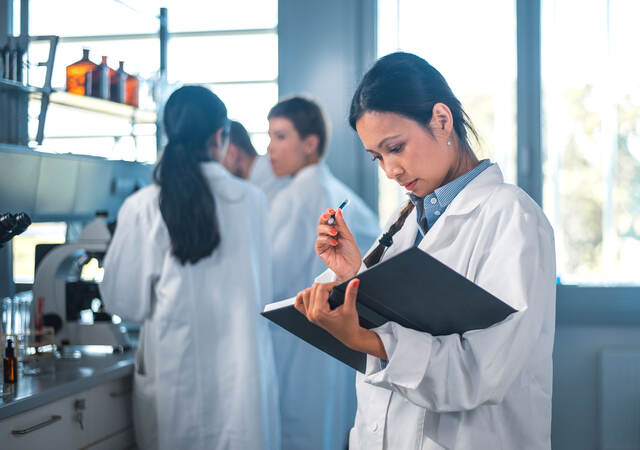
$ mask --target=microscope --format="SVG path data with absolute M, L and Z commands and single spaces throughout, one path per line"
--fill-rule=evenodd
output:
M 57 345 L 104 345 L 113 347 L 114 352 L 130 349 L 131 345 L 126 329 L 120 325 L 118 317 L 104 312 L 99 287 L 102 261 L 111 238 L 111 234 L 105 221 L 106 214 L 98 212 L 95 219 L 85 226 L 76 242 L 56 246 L 46 253 L 36 268 L 31 313 L 36 319 L 36 325 L 54 326 Z

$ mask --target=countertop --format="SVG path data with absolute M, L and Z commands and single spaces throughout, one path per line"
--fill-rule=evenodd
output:
M 0 396 L 0 421 L 15 415 L 116 379 L 134 374 L 133 373 L 135 350 L 131 350 L 118 354 L 89 354 L 83 353 L 81 359 L 59 359 L 55 361 L 56 369 L 54 373 L 35 376 L 24 375 L 20 372 L 17 383 L 12 385 L 4 384 L 4 391 L 13 389 L 10 396 Z

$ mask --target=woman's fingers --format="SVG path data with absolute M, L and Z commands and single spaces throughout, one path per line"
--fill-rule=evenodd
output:
M 336 211 L 331 208 L 328 208 L 320 217 L 318 223 L 319 225 L 326 224 L 331 216 L 331 215 L 336 214 Z
M 336 281 L 331 283 L 314 283 L 311 288 L 310 297 L 311 295 L 310 305 L 306 312 L 308 312 L 307 316 L 309 320 L 315 323 L 322 320 L 324 315 L 330 312 L 328 300 L 329 295 L 334 286 L 338 284 Z
M 303 299 L 303 291 L 302 291 L 297 294 L 296 299 L 294 305 L 295 309 L 299 311 L 302 314 L 306 316 L 306 310 L 305 305 Z
M 356 299 L 360 281 L 358 278 L 354 278 L 349 282 L 345 291 L 344 303 L 344 307 L 346 311 L 352 311 L 352 312 L 356 310 Z
M 311 290 L 310 288 L 306 288 L 297 295 L 301 296 L 302 301 L 305 312 L 304 313 L 307 317 L 307 319 L 309 319 L 309 315 L 311 298 Z M 297 303 L 297 299 L 296 297 L 296 301 Z
M 338 210 L 335 216 L 337 221 L 332 225 L 338 232 L 342 234 L 343 237 L 348 238 L 354 239 L 352 234 L 349 229 L 343 216 L 341 210 Z
M 334 227 L 330 225 L 318 225 L 317 229 L 318 235 L 337 237 L 339 233 L 337 229 Z
M 316 243 L 316 248 L 321 251 L 325 251 L 330 248 L 336 247 L 338 244 L 338 240 L 333 238 L 334 237 L 328 237 L 322 236 L 317 238 Z

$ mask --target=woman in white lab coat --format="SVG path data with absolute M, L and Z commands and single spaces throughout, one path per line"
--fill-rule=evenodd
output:
M 164 121 L 168 142 L 154 173 L 155 184 L 142 189 L 127 199 L 119 212 L 117 227 L 104 261 L 105 273 L 101 290 L 107 309 L 127 320 L 143 323 L 136 359 L 134 378 L 134 422 L 138 448 L 146 449 L 280 449 L 280 426 L 273 354 L 266 322 L 259 313 L 272 294 L 269 240 L 265 224 L 267 217 L 264 195 L 251 184 L 233 177 L 217 162 L 228 143 L 228 122 L 225 106 L 217 96 L 202 86 L 185 86 L 172 93 L 165 107 Z
M 272 201 L 269 221 L 274 265 L 274 301 L 292 297 L 326 269 L 326 264 L 313 252 L 317 229 L 316 217 L 329 207 L 335 208 L 346 199 L 351 200 L 344 213 L 350 220 L 357 244 L 364 250 L 373 243 L 379 231 L 376 216 L 354 192 L 334 177 L 322 159 L 328 141 L 326 121 L 319 106 L 310 99 L 294 97 L 280 102 L 272 108 L 268 116 L 270 141 L 268 152 L 275 176 L 291 176 L 292 180 Z M 277 326 L 272 326 L 280 393 L 283 450 L 332 450 L 345 448 L 349 428 L 353 425 L 355 406 L 354 371 Z
M 389 222 L 393 224 L 361 264 L 347 221 L 338 214 L 335 226 L 327 225 L 327 213 L 320 217 L 316 251 L 331 269 L 323 274 L 312 288 L 303 290 L 296 298 L 297 309 L 350 347 L 367 353 L 366 373 L 357 376 L 358 412 L 350 437 L 350 449 L 550 449 L 552 370 L 555 306 L 555 262 L 553 232 L 540 207 L 518 187 L 504 183 L 498 165 L 476 160 L 468 141 L 469 132 L 474 133 L 459 102 L 440 73 L 423 59 L 411 54 L 397 53 L 381 58 L 364 77 L 352 100 L 350 122 L 366 148 L 387 175 L 409 190 L 410 200 Z M 359 281 L 355 277 L 348 287 L 344 305 L 331 311 L 327 303 L 328 294 L 335 281 L 350 279 L 360 271 L 415 245 L 518 310 L 496 326 L 459 335 L 435 336 L 405 328 L 391 321 L 373 331 L 360 328 L 354 303 Z

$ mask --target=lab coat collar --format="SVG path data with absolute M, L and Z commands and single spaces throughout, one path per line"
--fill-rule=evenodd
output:
M 214 192 L 229 201 L 234 202 L 241 200 L 244 196 L 244 189 L 239 189 L 237 184 L 243 181 L 234 177 L 219 163 L 215 161 L 207 161 L 200 163 L 200 165 L 202 172 L 206 179 L 212 183 Z
M 319 178 L 323 176 L 328 172 L 328 168 L 324 162 L 320 162 L 315 164 L 310 165 L 303 168 L 293 177 L 292 184 L 296 185 L 300 183 L 306 183 L 310 179 Z
M 487 200 L 487 199 L 497 186 L 504 183 L 503 175 L 497 163 L 486 169 L 470 182 L 465 187 L 452 201 L 441 217 L 427 233 L 418 246 L 421 249 L 425 251 L 430 248 L 432 243 L 439 242 L 446 232 L 450 231 L 451 223 L 446 224 L 457 217 L 469 214 Z M 415 231 L 411 236 L 415 239 Z
M 479 206 L 496 186 L 504 182 L 502 174 L 497 164 L 493 164 L 482 172 L 466 185 L 463 189 L 451 202 L 443 214 L 423 238 L 418 247 L 424 250 L 428 247 L 430 243 L 437 239 L 441 231 L 447 228 L 446 222 L 454 217 L 469 214 Z M 387 251 L 384 256 L 385 259 L 413 246 L 417 231 L 418 233 L 415 207 L 407 218 L 402 228 L 393 238 L 394 243 Z

